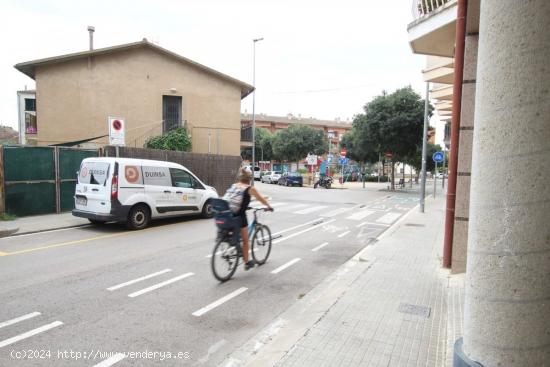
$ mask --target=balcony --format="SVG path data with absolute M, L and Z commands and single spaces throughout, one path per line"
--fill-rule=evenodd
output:
M 412 8 L 414 21 L 408 25 L 409 42 L 414 54 L 420 54 L 449 57 L 453 57 L 454 48 L 456 20 L 457 14 L 457 0 L 413 0 L 413 4 Z

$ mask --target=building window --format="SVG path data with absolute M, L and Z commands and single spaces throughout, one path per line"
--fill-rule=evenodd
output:
M 25 112 L 25 132 L 28 134 L 36 134 L 37 132 L 37 124 L 36 115 L 33 113 L 29 112 Z
M 35 99 L 25 98 L 25 111 L 36 111 L 36 101 Z

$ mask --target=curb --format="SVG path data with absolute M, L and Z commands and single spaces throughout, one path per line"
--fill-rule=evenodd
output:
M 0 238 L 7 237 L 11 236 L 19 230 L 19 228 L 17 227 L 12 227 L 14 228 L 0 229 Z
M 90 224 L 79 224 L 77 225 L 72 225 L 60 227 L 51 228 L 39 230 L 30 231 L 24 232 L 20 232 L 12 234 L 11 235 L 10 237 L 16 237 L 24 235 L 35 234 L 39 233 L 48 232 L 59 230 L 75 228 L 90 226 L 92 225 Z

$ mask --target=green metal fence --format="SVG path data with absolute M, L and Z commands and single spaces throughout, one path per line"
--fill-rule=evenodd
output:
M 71 210 L 75 204 L 73 198 L 76 182 L 76 173 L 82 160 L 87 157 L 98 156 L 99 151 L 94 149 L 81 149 L 56 147 L 2 146 L 3 203 L 5 212 L 19 216 L 53 213 Z

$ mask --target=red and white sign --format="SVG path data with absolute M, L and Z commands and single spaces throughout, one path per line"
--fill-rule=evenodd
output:
M 109 134 L 109 144 L 114 145 L 125 146 L 125 122 L 123 118 L 108 116 Z
M 384 154 L 386 158 L 391 159 L 393 156 L 394 155 L 390 152 L 387 152 Z
M 343 148 L 340 153 L 341 156 L 345 157 L 347 154 L 347 150 L 344 148 Z

